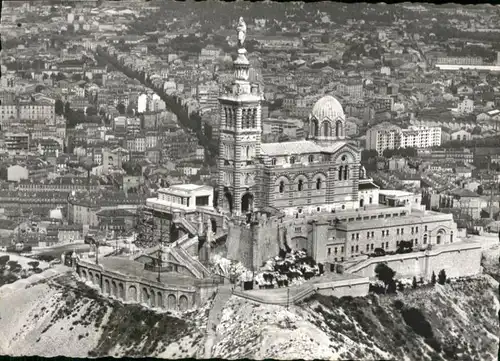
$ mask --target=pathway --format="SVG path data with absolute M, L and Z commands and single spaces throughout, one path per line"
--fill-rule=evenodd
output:
M 216 295 L 211 309 L 209 313 L 206 332 L 207 332 L 206 338 L 203 358 L 208 359 L 212 358 L 212 352 L 213 348 L 216 343 L 216 329 L 221 319 L 222 315 L 222 310 L 232 294 L 231 289 L 232 285 L 228 283 L 220 286 Z

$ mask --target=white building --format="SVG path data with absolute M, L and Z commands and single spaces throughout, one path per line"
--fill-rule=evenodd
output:
M 142 93 L 138 98 L 138 102 L 137 109 L 138 113 L 142 113 L 146 112 L 147 108 L 148 98 L 147 94 Z
M 178 185 L 173 185 L 168 188 L 162 188 L 158 190 L 158 198 L 151 198 L 147 199 L 146 204 L 149 207 L 158 210 L 163 210 L 178 209 L 186 211 L 194 211 L 200 206 L 212 208 L 213 202 L 213 187 L 204 185 L 186 184 L 180 184 Z
M 375 150 L 381 155 L 385 149 L 410 148 L 427 148 L 441 145 L 441 127 L 424 127 L 412 126 L 406 129 L 404 129 L 386 122 L 384 122 L 368 130 L 366 136 L 367 149 Z
M 458 108 L 457 111 L 462 114 L 469 114 L 473 112 L 474 110 L 474 102 L 473 100 L 468 98 L 469 97 L 465 97 L 463 101 L 458 104 Z
M 7 180 L 10 182 L 20 182 L 20 181 L 25 179 L 29 179 L 29 172 L 27 168 L 19 165 L 13 165 L 7 168 Z

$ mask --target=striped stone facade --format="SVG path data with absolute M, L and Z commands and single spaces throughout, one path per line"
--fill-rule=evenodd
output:
M 316 103 L 308 120 L 309 140 L 298 142 L 261 144 L 261 93 L 258 85 L 252 84 L 248 81 L 249 63 L 245 55 L 247 50 L 239 49 L 237 58 L 233 65 L 235 79 L 230 92 L 222 95 L 219 99 L 219 112 L 220 116 L 219 129 L 218 190 L 218 207 L 225 211 L 229 211 L 233 216 L 240 216 L 265 207 L 294 210 L 288 213 L 316 210 L 352 209 L 358 206 L 358 183 L 360 163 L 360 150 L 345 140 L 345 115 L 339 101 L 331 96 L 325 96 Z

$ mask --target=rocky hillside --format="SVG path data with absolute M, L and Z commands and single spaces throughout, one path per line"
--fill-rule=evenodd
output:
M 498 283 L 488 275 L 472 280 L 465 280 L 408 291 L 392 296 L 371 296 L 363 298 L 347 298 L 339 299 L 317 295 L 301 305 L 290 307 L 289 311 L 282 307 L 256 304 L 234 297 L 228 303 L 218 328 L 219 338 L 213 357 L 228 358 L 333 359 L 350 360 L 354 359 L 373 360 L 385 359 L 402 360 L 496 360 L 498 345 Z
M 400 360 L 496 360 L 498 344 L 498 283 L 490 275 L 477 278 L 406 291 L 397 295 L 338 299 L 316 295 L 302 304 L 288 308 L 257 304 L 234 296 L 230 298 L 223 311 L 221 322 L 218 326 L 212 357 L 229 358 L 329 359 Z M 182 315 L 155 312 L 136 305 L 126 305 L 101 297 L 94 289 L 81 283 L 73 275 L 65 274 L 49 280 L 41 280 L 10 292 L 2 292 L 5 286 L 0 288 L 0 354 L 85 357 L 90 356 L 151 356 L 163 358 L 177 358 L 194 357 L 203 346 L 209 305 L 201 310 Z
M 170 313 L 161 313 L 148 310 L 138 305 L 125 304 L 102 297 L 92 288 L 80 282 L 72 274 L 65 274 L 50 280 L 42 280 L 3 295 L 0 289 L 0 354 L 18 355 L 63 356 L 83 357 L 92 356 L 153 356 L 165 358 L 191 357 L 202 342 L 208 313 L 208 306 L 204 309 L 183 315 L 182 319 Z

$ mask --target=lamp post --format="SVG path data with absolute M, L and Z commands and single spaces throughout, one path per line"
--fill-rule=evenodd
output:
M 160 282 L 161 282 L 161 277 L 162 257 L 162 251 L 163 231 L 163 218 L 161 218 L 160 221 L 160 236 L 159 240 L 158 259 L 158 274 L 157 281 Z
M 161 250 L 161 246 L 160 244 L 160 249 L 158 251 L 158 265 L 157 263 L 158 268 L 158 272 L 157 281 L 160 282 L 161 282 L 161 274 L 162 260 L 161 256 L 162 252 Z
M 95 254 L 96 252 L 96 265 L 100 264 L 99 263 L 98 258 L 98 254 L 99 244 L 98 240 L 94 240 L 95 252 L 96 250 Z

